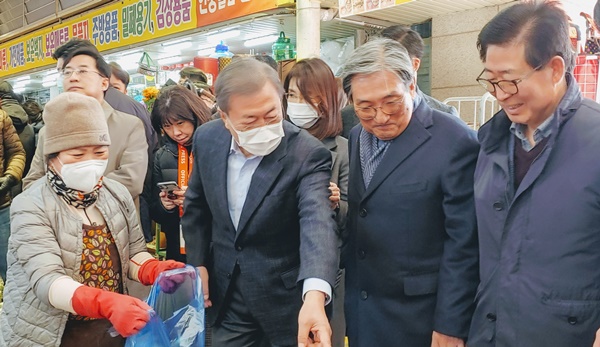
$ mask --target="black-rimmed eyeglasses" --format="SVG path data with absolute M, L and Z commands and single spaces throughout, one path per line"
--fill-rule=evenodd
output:
M 507 94 L 513 95 L 518 93 L 518 84 L 524 80 L 528 78 L 535 72 L 540 70 L 544 65 L 540 65 L 532 70 L 521 78 L 513 80 L 500 80 L 495 82 L 488 79 L 481 78 L 481 75 L 485 72 L 485 68 L 476 79 L 479 84 L 490 93 L 494 95 L 496 94 L 496 86 L 500 89 Z

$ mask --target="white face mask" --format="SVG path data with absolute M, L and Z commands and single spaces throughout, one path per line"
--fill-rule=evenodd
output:
M 273 152 L 280 144 L 284 134 L 282 121 L 272 124 L 264 126 L 241 132 L 235 129 L 228 117 L 230 125 L 236 133 L 238 137 L 238 146 L 244 149 L 255 156 L 265 156 Z
M 287 113 L 292 123 L 301 128 L 307 129 L 313 126 L 318 120 L 319 116 L 316 110 L 308 104 L 304 103 L 299 103 L 287 102 Z
M 107 167 L 108 160 L 89 160 L 68 164 L 64 164 L 57 158 L 62 165 L 60 173 L 61 178 L 67 187 L 87 193 L 92 191 L 102 177 Z

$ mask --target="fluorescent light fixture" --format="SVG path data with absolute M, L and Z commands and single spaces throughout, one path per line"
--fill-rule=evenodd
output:
M 45 88 L 49 88 L 57 85 L 56 82 L 57 81 L 44 81 L 42 84 L 43 87 Z
M 134 50 L 136 51 L 129 52 L 118 57 L 118 60 L 131 59 L 136 61 L 140 59 L 142 55 L 142 52 L 139 50 Z
M 192 43 L 191 41 L 187 41 L 185 42 L 181 42 L 173 44 L 165 45 L 163 43 L 163 48 L 167 49 L 170 51 L 180 51 L 186 49 L 191 48 L 193 44 Z
M 269 43 L 274 43 L 276 39 L 280 36 L 276 35 L 267 35 L 269 36 L 265 36 L 248 40 L 245 41 L 244 44 L 245 47 L 252 47 L 261 45 Z
M 188 37 L 184 38 L 183 38 L 167 42 L 163 43 L 162 42 L 162 46 L 166 47 L 174 45 L 185 42 L 189 42 L 191 39 Z
M 239 36 L 241 34 L 240 30 L 227 30 L 229 31 L 224 31 L 209 35 L 206 40 L 210 42 L 214 42 L 218 43 L 225 40 Z
M 138 62 L 142 55 L 141 51 L 137 53 L 134 53 L 125 55 L 120 57 L 115 61 L 119 62 L 123 61 L 121 62 L 131 61 Z
M 42 82 L 43 83 L 49 82 L 56 83 L 56 81 L 58 78 L 59 77 L 57 72 L 53 72 L 53 73 L 47 75 L 43 77 Z
M 159 65 L 170 65 L 178 63 L 182 60 L 180 56 L 173 56 L 171 57 L 158 60 Z
M 198 56 L 207 56 L 215 52 L 215 48 L 204 48 L 206 49 L 199 50 L 197 53 Z
M 24 80 L 20 81 L 17 81 L 17 82 L 13 84 L 13 89 L 18 89 L 23 88 L 29 84 L 30 82 L 30 80 Z
M 22 76 L 20 77 L 19 77 L 15 79 L 14 80 L 15 83 L 23 81 L 28 81 L 32 78 L 29 76 Z

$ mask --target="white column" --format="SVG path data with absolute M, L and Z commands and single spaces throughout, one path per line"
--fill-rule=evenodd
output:
M 296 45 L 297 59 L 316 57 L 320 57 L 320 1 L 316 0 L 297 0 L 296 27 Z

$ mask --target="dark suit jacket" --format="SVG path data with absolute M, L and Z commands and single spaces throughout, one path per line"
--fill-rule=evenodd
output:
M 421 102 L 404 132 L 393 140 L 366 190 L 364 185 L 359 154 L 359 136 L 362 126 L 353 128 L 349 141 L 350 159 L 348 229 L 348 245 L 344 252 L 344 261 L 346 268 L 346 296 L 345 303 L 348 336 L 352 347 L 388 346 L 430 347 L 432 331 L 463 338 L 467 337 L 478 278 L 478 259 L 475 214 L 473 200 L 473 175 L 478 149 L 475 133 L 460 120 L 430 108 L 425 102 Z
M 263 158 L 253 176 L 237 229 L 233 226 L 228 209 L 227 190 L 227 165 L 232 137 L 220 119 L 205 124 L 196 131 L 193 142 L 194 166 L 187 190 L 182 221 L 188 262 L 194 266 L 203 265 L 209 267 L 210 295 L 213 305 L 208 320 L 216 321 L 221 310 L 228 309 L 223 300 L 237 263 L 240 269 L 239 280 L 245 302 L 251 313 L 259 321 L 272 344 L 292 345 L 297 343 L 297 320 L 302 301 L 302 285 L 305 278 L 320 278 L 333 286 L 337 269 L 338 258 L 336 226 L 329 200 L 329 181 L 331 177 L 331 153 L 315 138 L 284 120 L 285 136 L 274 152 Z
M 336 221 L 338 225 L 338 234 L 343 235 L 345 231 L 346 220 L 348 207 L 347 199 L 348 189 L 348 172 L 349 168 L 348 147 L 348 143 L 347 139 L 341 136 L 337 136 L 324 139 L 322 141 L 325 147 L 331 152 L 333 164 L 332 165 L 332 171 L 331 182 L 335 183 L 340 188 L 340 197 L 339 208 L 336 214 Z

